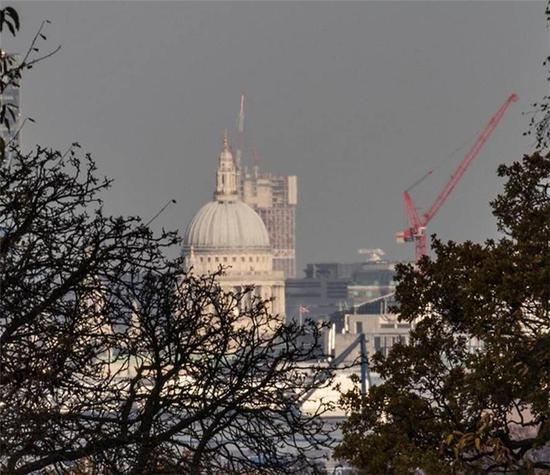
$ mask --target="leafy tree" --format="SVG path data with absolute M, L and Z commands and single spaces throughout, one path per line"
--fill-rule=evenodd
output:
M 550 94 L 546 94 L 539 101 L 532 104 L 534 110 L 530 112 L 529 129 L 523 134 L 527 136 L 533 136 L 535 140 L 536 148 L 540 150 L 546 150 L 550 148 Z M 550 74 L 550 56 L 548 56 L 543 60 L 543 65 L 547 70 L 547 74 Z M 550 22 L 550 0 L 546 5 L 545 13 L 547 22 L 547 27 Z M 548 76 L 546 81 L 550 81 L 550 76 Z
M 20 111 L 17 103 L 4 99 L 4 94 L 10 90 L 19 89 L 23 72 L 32 69 L 35 65 L 59 51 L 60 47 L 44 52 L 42 51 L 46 37 L 44 33 L 45 26 L 51 22 L 45 20 L 41 24 L 25 53 L 21 55 L 11 54 L 0 48 L 0 125 L 6 130 L 12 130 L 11 136 L 17 135 L 20 131 L 12 129 L 18 126 L 17 121 Z M 6 31 L 15 37 L 20 28 L 20 21 L 18 12 L 12 7 L 6 7 L 0 10 L 0 34 Z M 0 163 L 4 160 L 7 149 L 14 145 L 8 137 L 0 137 Z M 26 119 L 33 121 L 32 117 Z
M 301 401 L 314 388 L 330 383 L 330 374 L 310 360 L 316 355 L 320 328 L 285 325 L 267 310 L 267 302 L 256 298 L 252 287 L 234 293 L 223 290 L 217 282 L 219 274 L 199 276 L 184 272 L 181 260 L 166 258 L 165 249 L 178 243 L 176 233 L 164 232 L 157 237 L 136 217 L 111 217 L 103 212 L 101 194 L 112 183 L 98 177 L 94 161 L 75 144 L 63 153 L 39 147 L 28 154 L 14 148 L 11 162 L 0 167 L 0 473 L 32 473 L 288 473 L 315 470 L 308 457 L 311 449 L 330 440 L 319 417 L 328 407 L 321 403 L 316 414 L 301 411 Z M 11 20 L 14 32 L 19 28 L 15 10 L 4 9 L 0 22 Z M 300 344 L 307 332 L 314 344 Z
M 423 258 L 417 266 L 403 264 L 398 268 L 396 297 L 399 303 L 400 319 L 414 324 L 409 345 L 396 345 L 386 358 L 376 356 L 372 370 L 379 372 L 384 381 L 363 397 L 356 391 L 345 394 L 343 404 L 351 414 L 343 427 L 344 439 L 336 451 L 336 456 L 349 460 L 365 474 L 408 474 L 420 469 L 426 474 L 511 473 L 548 473 L 550 465 L 550 156 L 544 157 L 537 153 L 509 166 L 499 166 L 498 173 L 507 180 L 503 192 L 491 204 L 503 237 L 497 241 L 490 240 L 482 244 L 434 241 L 435 259 Z

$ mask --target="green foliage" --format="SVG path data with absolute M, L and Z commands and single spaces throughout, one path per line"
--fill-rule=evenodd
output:
M 60 47 L 44 52 L 44 43 L 47 39 L 44 33 L 45 28 L 49 21 L 45 20 L 41 24 L 25 52 L 21 55 L 11 54 L 0 48 L 0 125 L 7 130 L 13 130 L 16 136 L 20 131 L 15 129 L 23 125 L 17 123 L 20 112 L 18 104 L 9 100 L 5 100 L 4 95 L 6 91 L 19 88 L 22 76 L 25 71 L 31 69 L 38 63 L 56 53 Z M 20 19 L 18 13 L 13 7 L 0 8 L 0 34 L 7 29 L 15 37 L 20 29 Z M 0 163 L 2 162 L 10 145 L 10 140 L 6 141 L 6 137 L 0 137 Z
M 20 26 L 19 16 L 17 12 L 14 8 L 10 7 L 6 7 L 0 10 L 0 32 L 3 32 L 6 27 L 14 37 L 19 30 Z
M 434 238 L 435 259 L 425 258 L 417 266 L 403 265 L 398 268 L 396 297 L 399 303 L 400 319 L 414 324 L 409 345 L 397 345 L 386 358 L 376 357 L 371 368 L 384 378 L 384 383 L 373 388 L 364 399 L 356 392 L 345 394 L 342 402 L 351 415 L 344 426 L 344 440 L 335 452 L 337 456 L 348 460 L 367 474 L 409 474 L 420 468 L 427 474 L 508 473 L 532 473 L 535 469 L 550 471 L 550 157 L 535 154 L 509 166 L 501 166 L 497 173 L 506 179 L 503 193 L 492 202 L 493 212 L 503 236 L 499 241 L 488 240 L 485 244 L 442 242 Z
M 540 101 L 532 104 L 533 109 L 530 113 L 529 128 L 524 134 L 526 136 L 534 136 L 536 147 L 540 150 L 547 150 L 550 146 L 550 95 L 545 94 Z M 548 26 L 550 23 L 550 0 L 546 5 L 545 13 Z M 543 67 L 547 69 L 547 74 L 550 73 L 549 67 L 550 65 L 550 55 L 543 62 Z M 550 76 L 548 76 L 546 80 L 550 80 Z

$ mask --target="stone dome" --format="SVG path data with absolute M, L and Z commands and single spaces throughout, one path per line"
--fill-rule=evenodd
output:
M 230 250 L 252 250 L 265 251 L 270 249 L 270 244 L 268 232 L 260 216 L 248 205 L 240 201 L 212 201 L 203 206 L 194 217 L 185 231 L 183 241 L 184 250 L 205 251 Z
M 216 277 L 223 289 L 235 292 L 254 284 L 254 294 L 268 303 L 268 312 L 281 316 L 285 313 L 284 273 L 273 269 L 273 256 L 268 231 L 259 214 L 251 207 L 242 201 L 239 192 L 240 172 L 237 168 L 230 149 L 226 131 L 223 142 L 223 149 L 219 156 L 215 190 L 212 201 L 204 205 L 195 215 L 185 230 L 183 238 L 183 265 L 185 270 L 200 276 L 224 271 Z M 243 301 L 241 306 L 244 310 L 250 303 Z

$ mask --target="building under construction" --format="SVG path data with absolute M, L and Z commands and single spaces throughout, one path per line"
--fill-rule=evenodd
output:
M 296 220 L 295 214 L 297 202 L 297 176 L 276 175 L 260 171 L 257 162 L 257 157 L 254 148 L 253 153 L 254 165 L 250 168 L 243 166 L 242 162 L 244 145 L 244 128 L 245 122 L 244 107 L 245 97 L 243 93 L 241 97 L 237 131 L 238 136 L 235 163 L 238 173 L 238 187 L 242 201 L 252 207 L 261 217 L 268 231 L 273 254 L 273 271 L 283 271 L 285 278 L 296 278 L 296 236 L 295 232 Z
M 297 202 L 297 176 L 282 176 L 260 171 L 257 165 L 250 169 L 246 167 L 240 169 L 240 190 L 242 200 L 256 211 L 261 217 L 268 231 L 273 253 L 273 270 L 280 270 L 284 272 L 285 278 L 292 278 L 296 276 L 296 243 L 295 230 L 296 220 L 295 213 Z

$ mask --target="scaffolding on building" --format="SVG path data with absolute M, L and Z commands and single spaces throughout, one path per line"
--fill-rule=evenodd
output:
M 240 190 L 242 200 L 250 206 L 259 214 L 267 228 L 273 252 L 273 268 L 284 272 L 285 278 L 292 278 L 296 276 L 296 235 L 295 231 L 296 223 L 297 187 L 297 176 L 276 175 L 260 171 L 257 165 L 250 170 L 246 167 L 241 169 Z

